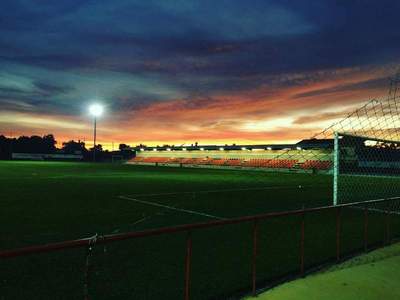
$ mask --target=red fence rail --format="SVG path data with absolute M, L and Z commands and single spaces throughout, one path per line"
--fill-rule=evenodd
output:
M 324 211 L 336 211 L 336 260 L 340 262 L 341 256 L 341 213 L 343 208 L 359 206 L 364 212 L 364 230 L 363 235 L 364 249 L 367 250 L 368 244 L 368 206 L 375 204 L 386 203 L 390 204 L 389 201 L 400 200 L 400 196 L 391 198 L 351 203 L 334 206 L 328 206 L 288 211 L 269 213 L 223 220 L 170 227 L 141 231 L 92 237 L 49 244 L 2 251 L 0 251 L 0 259 L 4 259 L 42 253 L 51 252 L 75 248 L 87 247 L 89 254 L 94 244 L 105 244 L 117 241 L 135 239 L 181 232 L 186 232 L 186 246 L 184 264 L 184 300 L 190 300 L 192 253 L 192 235 L 193 231 L 214 227 L 249 222 L 253 222 L 252 239 L 252 251 L 251 260 L 252 280 L 251 284 L 252 292 L 255 295 L 257 291 L 257 261 L 258 247 L 259 221 L 274 218 L 297 215 L 301 217 L 300 227 L 299 268 L 300 275 L 303 276 L 305 271 L 305 259 L 304 246 L 306 238 L 305 233 L 305 217 L 308 213 Z M 388 206 L 385 211 L 385 228 L 383 244 L 390 243 L 390 211 Z M 85 271 L 85 280 L 89 280 L 89 274 L 90 267 L 87 259 Z M 88 283 L 89 282 L 85 282 L 85 287 Z M 86 295 L 84 299 L 88 299 Z

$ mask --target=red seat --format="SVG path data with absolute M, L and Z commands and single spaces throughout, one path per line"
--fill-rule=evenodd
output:
M 326 161 L 310 160 L 306 160 L 301 166 L 302 169 L 312 169 L 323 170 L 327 170 L 331 168 L 332 166 L 332 162 L 330 161 Z
M 228 159 L 218 158 L 212 158 L 208 157 L 204 158 L 184 158 L 156 157 L 136 157 L 129 162 L 136 163 L 142 162 L 147 163 L 178 164 L 208 165 L 223 166 L 242 166 L 246 167 L 269 168 L 293 168 L 298 161 L 293 159 L 278 159 L 256 158 L 245 159 L 233 158 Z M 308 160 L 302 164 L 301 168 L 306 169 L 312 169 L 314 168 L 323 170 L 331 167 L 331 161 L 318 161 Z

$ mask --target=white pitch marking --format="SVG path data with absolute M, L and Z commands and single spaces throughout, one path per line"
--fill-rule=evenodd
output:
M 142 219 L 138 220 L 131 224 L 128 225 L 135 225 L 140 223 L 150 218 L 151 217 L 143 217 Z
M 150 218 L 151 217 L 143 217 L 143 218 L 138 220 L 133 223 L 127 225 L 133 226 L 131 225 L 136 225 Z M 120 230 L 121 229 L 117 228 L 111 232 L 114 233 L 112 234 L 120 232 Z
M 225 220 L 225 218 L 223 218 L 216 216 L 199 212 L 190 210 L 182 209 L 157 203 L 152 202 L 148 201 L 139 200 L 137 199 L 124 196 L 119 196 L 118 198 L 130 201 L 139 203 L 153 206 L 160 207 L 172 210 L 183 212 L 191 214 L 198 215 L 210 218 L 222 220 Z
M 190 194 L 211 193 L 227 192 L 242 191 L 272 190 L 279 189 L 299 189 L 299 185 L 293 185 L 289 186 L 275 186 L 263 187 L 245 188 L 231 189 L 209 190 L 190 191 L 182 192 L 159 193 L 145 194 L 138 194 L 130 195 L 128 196 L 135 197 L 146 197 L 161 196 Z M 321 187 L 325 187 L 325 185 L 302 185 L 301 188 Z
M 400 179 L 399 174 L 391 175 L 393 176 L 388 175 L 370 174 L 348 174 L 344 173 L 346 174 L 339 174 L 343 177 L 362 177 L 382 179 L 389 179 L 398 180 Z
M 386 213 L 392 215 L 400 215 L 400 212 L 387 210 L 380 209 L 374 208 L 367 208 L 368 211 L 376 212 L 386 214 Z M 353 207 L 349 207 L 351 208 L 360 210 L 364 210 L 366 208 L 355 206 Z

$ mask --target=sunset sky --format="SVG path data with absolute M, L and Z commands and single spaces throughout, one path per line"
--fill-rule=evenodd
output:
M 92 121 L 87 108 L 93 102 L 105 104 L 106 113 L 99 121 L 99 142 L 110 148 L 111 143 L 146 144 L 190 144 L 196 142 L 203 144 L 292 142 L 308 137 L 336 120 L 367 100 L 386 95 L 389 84 L 388 77 L 397 72 L 400 55 L 400 32 L 398 22 L 400 1 L 341 1 L 197 0 L 117 0 L 113 1 L 53 0 L 2 0 L 0 14 L 0 133 L 10 136 L 54 133 L 59 142 L 74 139 L 86 140 L 89 146 L 92 138 Z

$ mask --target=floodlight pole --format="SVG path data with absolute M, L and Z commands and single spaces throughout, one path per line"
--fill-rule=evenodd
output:
M 97 126 L 97 118 L 98 117 L 94 116 L 94 140 L 93 155 L 93 162 L 96 162 L 96 142 Z

